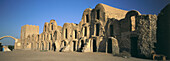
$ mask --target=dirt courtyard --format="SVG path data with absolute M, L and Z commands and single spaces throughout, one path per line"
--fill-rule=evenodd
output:
M 125 58 L 114 56 L 111 55 L 113 54 L 99 53 L 101 52 L 92 53 L 88 53 L 72 52 L 55 52 L 51 51 L 43 52 L 37 51 L 21 50 L 14 50 L 16 51 L 6 52 L 0 52 L 0 61 L 143 61 L 147 59 L 132 58 L 134 57 L 129 58 Z

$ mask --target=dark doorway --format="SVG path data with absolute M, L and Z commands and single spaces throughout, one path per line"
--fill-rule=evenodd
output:
M 96 24 L 96 36 L 99 36 L 99 24 Z
M 76 41 L 73 41 L 73 51 L 76 51 Z
M 82 50 L 84 46 L 84 40 L 81 40 L 81 46 L 80 50 L 82 51 Z
M 56 51 L 56 46 L 54 42 L 52 45 L 54 51 Z
M 49 42 L 49 51 L 51 47 L 50 46 L 51 44 Z
M 137 47 L 137 43 L 138 37 L 132 37 L 130 38 L 131 40 L 131 56 L 136 57 L 137 57 L 138 53 L 137 55 L 138 52 Z
M 112 53 L 112 40 L 110 39 L 108 39 L 108 46 L 107 51 L 108 53 Z
M 94 38 L 93 43 L 93 52 L 96 52 L 97 51 L 96 40 Z
M 64 46 L 66 46 L 66 42 L 64 40 Z

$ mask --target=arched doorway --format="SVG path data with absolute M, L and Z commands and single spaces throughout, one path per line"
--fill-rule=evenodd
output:
M 110 39 L 108 39 L 108 43 L 107 50 L 108 53 L 112 53 L 112 40 Z
M 52 45 L 53 51 L 56 51 L 56 46 L 54 42 Z
M 73 41 L 73 51 L 76 51 L 76 41 Z
M 84 40 L 81 40 L 81 49 L 80 47 L 81 52 L 82 52 L 84 45 Z
M 49 51 L 51 48 L 51 43 L 49 41 Z
M 11 42 L 10 44 L 7 45 L 9 45 L 8 48 L 12 51 L 14 49 L 18 49 L 15 47 L 20 46 L 21 46 L 21 43 L 18 43 L 16 42 L 18 42 L 18 39 L 15 38 L 11 36 L 4 36 L 0 38 L 1 41 L 6 41 Z M 12 38 L 13 41 L 14 39 L 15 43 L 12 43 L 11 40 L 10 39 L 6 40 L 5 39 L 3 40 L 1 39 L 5 38 L 9 38 L 7 37 Z M 16 46 L 16 43 L 18 44 Z M 4 42 L 2 42 L 2 43 L 3 43 Z
M 138 53 L 137 45 L 138 46 L 137 44 L 138 42 L 137 43 L 138 37 L 132 37 L 130 38 L 131 40 L 131 54 L 133 57 L 137 57 Z
M 96 41 L 97 40 L 93 39 L 93 52 L 97 52 L 97 48 Z

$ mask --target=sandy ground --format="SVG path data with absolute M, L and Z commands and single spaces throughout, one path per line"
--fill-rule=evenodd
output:
M 32 51 L 26 50 L 28 51 L 19 50 L 15 50 L 17 51 L 5 52 L 0 52 L 0 61 L 145 61 L 143 60 L 147 61 L 149 61 L 145 59 L 133 58 L 134 57 L 129 58 L 125 58 L 114 56 L 110 55 L 112 54 L 101 53 L 97 52 L 98 53 L 88 53 L 72 52 L 55 52 L 51 51 L 45 52 L 36 51 Z

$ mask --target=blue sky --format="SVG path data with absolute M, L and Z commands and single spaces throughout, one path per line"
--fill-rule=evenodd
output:
M 40 30 L 40 34 L 43 30 L 43 26 L 45 22 L 49 22 L 51 19 L 55 19 L 58 25 L 62 27 L 65 22 L 72 23 L 79 23 L 82 17 L 83 11 L 87 8 L 93 8 L 99 3 L 103 3 L 108 5 L 114 7 L 125 10 L 137 10 L 142 14 L 155 14 L 157 15 L 163 7 L 165 7 L 169 2 L 170 4 L 170 0 L 139 0 L 141 1 L 133 0 L 59 0 L 61 1 L 57 0 L 0 0 L 0 37 L 7 35 L 9 35 L 13 36 L 17 38 L 20 38 L 21 26 L 28 24 L 31 25 L 38 25 Z M 11 38 L 5 38 L 1 40 L 0 41 L 5 45 L 14 44 L 14 40 Z

